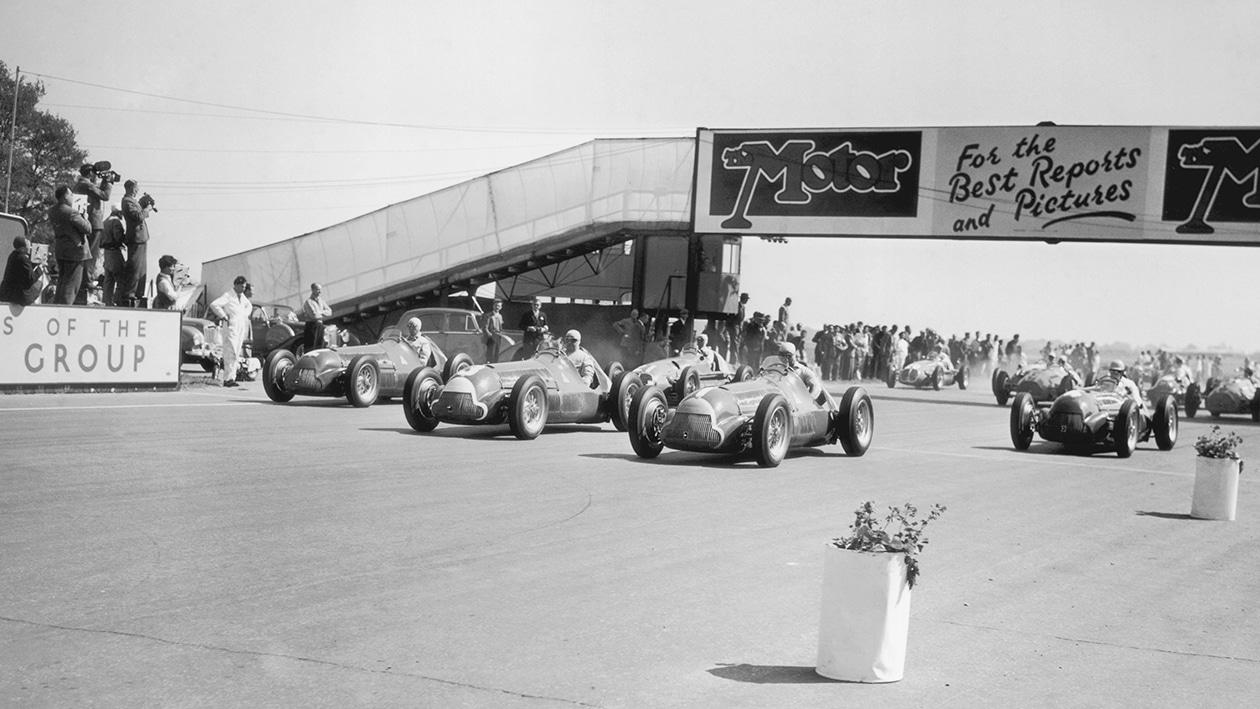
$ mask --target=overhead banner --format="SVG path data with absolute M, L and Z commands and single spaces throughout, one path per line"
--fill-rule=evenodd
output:
M 0 308 L 0 389 L 81 388 L 174 388 L 179 384 L 181 312 L 98 307 L 37 305 L 25 307 L 5 304 Z
M 695 232 L 757 235 L 883 236 L 997 239 L 1126 241 L 1260 245 L 1260 128 L 1207 128 L 1039 126 L 906 129 L 698 130 Z

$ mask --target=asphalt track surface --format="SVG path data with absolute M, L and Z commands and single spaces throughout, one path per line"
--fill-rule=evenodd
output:
M 838 446 L 794 452 L 779 468 L 666 450 L 656 461 L 639 460 L 613 426 L 552 426 L 536 441 L 516 441 L 506 429 L 442 426 L 431 435 L 411 432 L 396 401 L 361 410 L 327 398 L 272 404 L 255 383 L 240 389 L 193 388 L 171 393 L 17 395 L 0 397 L 0 438 L 4 453 L 0 524 L 0 705 L 142 707 L 757 707 L 1239 707 L 1260 697 L 1260 494 L 1260 426 L 1241 416 L 1219 420 L 1244 436 L 1245 473 L 1235 523 L 1189 519 L 1196 437 L 1211 420 L 1183 420 L 1177 448 L 1165 453 L 1143 443 L 1132 457 L 1066 455 L 1039 440 L 1028 453 L 1013 451 L 1007 416 L 983 386 L 938 392 L 874 386 L 875 442 L 863 458 L 847 458 Z M 855 507 L 867 498 L 881 505 L 943 503 L 949 512 L 931 525 L 914 596 L 905 680 L 885 686 L 834 682 L 814 674 L 823 544 L 846 530 Z

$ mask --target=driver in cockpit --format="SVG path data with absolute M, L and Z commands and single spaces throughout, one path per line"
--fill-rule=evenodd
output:
M 421 333 L 422 325 L 420 318 L 412 317 L 407 322 L 407 331 L 402 340 L 414 349 L 423 366 L 428 366 L 434 351 L 434 346 L 431 340 Z
M 698 334 L 695 340 L 695 347 L 701 360 L 708 363 L 713 371 L 728 371 L 729 366 L 724 357 L 718 352 L 708 345 L 708 337 L 704 334 Z
M 823 404 L 827 399 L 827 393 L 823 388 L 818 378 L 811 369 L 798 361 L 795 345 L 787 341 L 779 343 L 777 353 L 780 360 L 792 371 L 796 372 L 818 403 Z

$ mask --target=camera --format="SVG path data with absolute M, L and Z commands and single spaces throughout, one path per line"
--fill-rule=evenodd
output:
M 149 208 L 156 213 L 158 211 L 155 205 L 155 200 L 146 191 L 139 199 L 139 203 L 142 208 Z
M 112 170 L 112 164 L 108 161 L 97 161 L 92 167 L 97 176 L 104 181 L 116 183 L 121 181 L 121 175 Z

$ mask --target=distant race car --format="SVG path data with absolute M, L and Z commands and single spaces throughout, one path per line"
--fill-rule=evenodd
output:
M 634 369 L 621 372 L 612 378 L 611 390 L 615 401 L 612 420 L 617 430 L 626 431 L 630 404 L 635 393 L 646 386 L 655 386 L 662 390 L 668 404 L 674 406 L 689 394 L 703 387 L 720 385 L 734 381 L 743 381 L 753 378 L 754 372 L 750 366 L 744 365 L 733 367 L 723 359 L 703 355 L 695 346 L 687 346 L 677 356 L 646 363 Z
M 1252 379 L 1241 375 L 1217 384 L 1213 381 L 1209 381 L 1209 388 L 1202 406 L 1215 418 L 1225 414 L 1233 414 L 1250 415 L 1253 421 L 1260 421 L 1260 389 Z
M 471 358 L 462 353 L 449 358 L 435 345 L 428 362 L 422 362 L 414 349 L 402 339 L 401 331 L 389 327 L 375 344 L 318 349 L 307 352 L 300 357 L 285 349 L 274 350 L 267 356 L 263 371 L 264 388 L 270 400 L 283 403 L 291 400 L 295 395 L 345 397 L 354 407 L 369 407 L 380 398 L 401 397 L 407 376 L 424 367 L 440 368 L 446 378 L 473 364 Z
M 1024 392 L 1029 393 L 1036 402 L 1051 401 L 1070 390 L 1076 384 L 1082 384 L 1087 387 L 1093 385 L 1094 374 L 1090 371 L 1083 382 L 1074 382 L 1067 369 L 1060 365 L 1043 362 L 1019 367 L 1013 374 L 1001 369 L 994 372 L 991 382 L 996 401 L 999 406 L 1005 406 L 1012 395 Z
M 847 456 L 863 456 L 873 439 L 873 411 L 870 397 L 862 387 L 849 387 L 838 405 L 829 395 L 818 397 L 811 393 L 799 374 L 774 355 L 764 360 L 757 378 L 693 391 L 671 410 L 663 390 L 655 386 L 644 387 L 635 394 L 631 402 L 628 432 L 632 448 L 641 458 L 654 458 L 666 447 L 679 450 L 734 455 L 752 453 L 761 467 L 777 467 L 790 448 L 841 443 Z
M 1122 459 L 1131 456 L 1138 443 L 1146 441 L 1154 434 L 1159 450 L 1172 450 L 1177 440 L 1179 419 L 1177 405 L 1171 396 L 1166 395 L 1157 400 L 1153 407 L 1122 396 L 1111 387 L 1094 387 L 1072 390 L 1058 397 L 1047 407 L 1039 405 L 1027 391 L 1017 394 L 1012 404 L 1010 419 L 1010 435 L 1016 450 L 1028 450 L 1035 431 L 1043 440 L 1061 443 L 1071 451 L 1086 453 L 1111 449 Z
M 1153 401 L 1164 395 L 1171 395 L 1187 417 L 1194 418 L 1203 401 L 1202 392 L 1198 384 L 1194 382 L 1187 383 L 1178 380 L 1175 374 L 1168 373 L 1160 376 L 1151 388 L 1146 390 L 1146 398 Z
M 893 388 L 898 384 L 920 388 L 931 386 L 935 390 L 957 383 L 960 389 L 965 390 L 969 384 L 970 374 L 967 368 L 957 369 L 951 360 L 946 359 L 924 359 L 909 364 L 898 371 L 890 373 L 887 382 L 889 388 Z
M 607 372 L 596 368 L 593 385 L 588 386 L 564 352 L 551 341 L 542 344 L 531 359 L 472 366 L 447 378 L 445 385 L 434 370 L 426 368 L 413 371 L 403 386 L 403 407 L 406 419 L 413 429 L 423 432 L 432 431 L 440 423 L 491 425 L 506 423 L 518 439 L 535 439 L 548 423 L 601 423 L 609 420 L 612 413 L 611 380 Z M 622 371 L 621 365 L 614 362 L 607 367 L 614 375 Z

